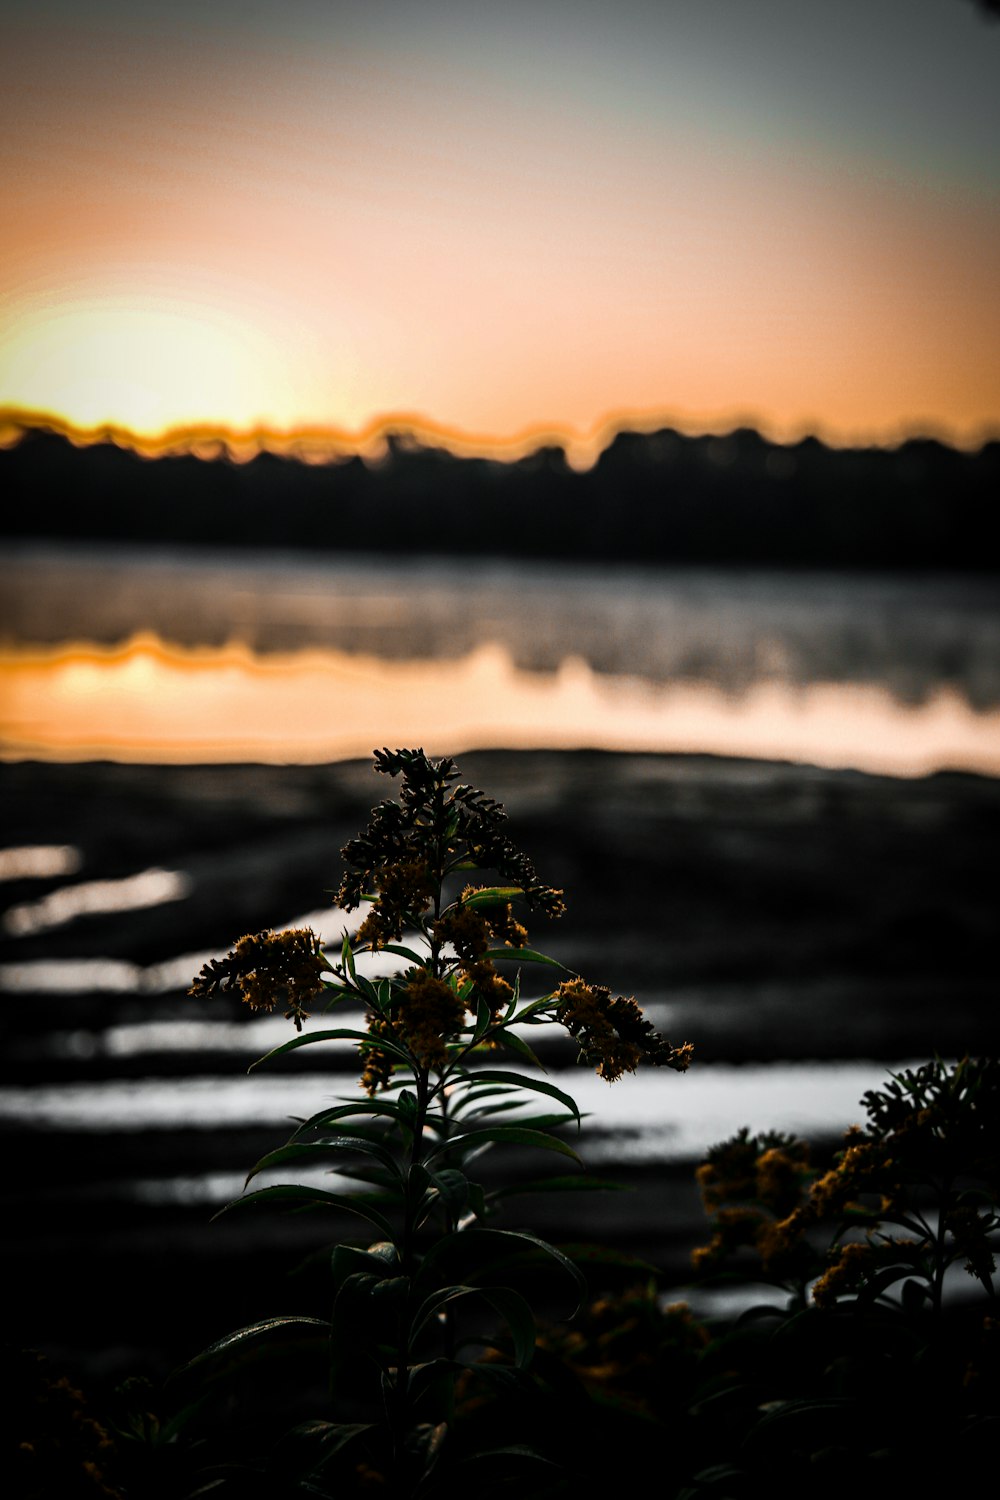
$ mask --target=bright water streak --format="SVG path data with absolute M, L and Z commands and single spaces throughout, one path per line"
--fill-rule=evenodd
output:
M 834 1136 L 861 1119 L 860 1096 L 885 1082 L 886 1065 L 872 1061 L 828 1064 L 705 1065 L 680 1076 L 668 1070 L 642 1072 L 610 1086 L 592 1073 L 557 1071 L 548 1078 L 575 1098 L 590 1129 L 601 1132 L 582 1147 L 587 1162 L 626 1161 L 632 1163 L 699 1159 L 709 1147 L 747 1125 L 754 1129 L 779 1129 L 808 1137 Z M 0 1119 L 15 1121 L 31 1118 L 37 1126 L 74 1131 L 116 1131 L 275 1127 L 275 1131 L 342 1098 L 358 1099 L 343 1074 L 276 1077 L 258 1073 L 248 1077 L 203 1076 L 173 1080 L 146 1079 L 0 1090 Z

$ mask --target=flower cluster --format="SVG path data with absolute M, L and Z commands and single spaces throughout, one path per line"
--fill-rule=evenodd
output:
M 820 1175 L 811 1171 L 805 1146 L 775 1137 L 752 1137 L 747 1130 L 714 1148 L 697 1174 L 706 1211 L 712 1217 L 713 1239 L 694 1253 L 695 1266 L 704 1269 L 747 1245 L 758 1255 L 764 1272 L 810 1279 L 821 1268 L 811 1296 L 818 1307 L 830 1307 L 843 1295 L 910 1275 L 927 1284 L 927 1296 L 938 1296 L 933 1266 L 964 1258 L 965 1268 L 991 1292 L 995 1261 L 992 1237 L 1000 1227 L 996 1203 L 1000 1172 L 1000 1066 L 995 1059 L 965 1060 L 949 1066 L 940 1059 L 894 1077 L 884 1089 L 864 1095 L 869 1127 L 851 1126 L 833 1165 Z M 835 1227 L 834 1247 L 825 1265 L 812 1257 L 807 1237 L 825 1225 Z M 921 1239 L 895 1237 L 883 1232 L 883 1222 L 921 1230 Z M 938 1200 L 939 1228 L 932 1228 L 924 1212 L 928 1193 Z M 867 1237 L 839 1242 L 846 1225 Z
M 561 983 L 555 994 L 557 1019 L 579 1043 L 579 1060 L 595 1065 L 599 1076 L 610 1082 L 617 1080 L 625 1071 L 634 1072 L 640 1060 L 686 1072 L 693 1058 L 693 1045 L 687 1042 L 676 1048 L 660 1035 L 644 1017 L 634 998 L 614 997 L 605 986 L 588 984 L 578 977 Z
M 309 927 L 278 932 L 266 931 L 243 936 L 223 960 L 213 959 L 204 965 L 187 993 L 200 997 L 236 991 L 253 1011 L 271 1012 L 278 1004 L 286 1005 L 285 1018 L 294 1021 L 297 1031 L 308 1016 L 305 1007 L 323 993 L 325 986 L 322 976 L 329 967 L 322 953 L 318 936 Z
M 465 1015 L 465 1003 L 449 982 L 422 969 L 414 969 L 408 976 L 396 1021 L 396 1028 L 404 1042 L 423 1067 L 439 1067 L 445 1062 L 447 1054 L 446 1041 L 463 1026 Z
M 374 873 L 374 884 L 378 894 L 370 912 L 361 924 L 355 936 L 357 943 L 367 943 L 374 950 L 401 938 L 405 926 L 418 920 L 432 898 L 434 891 L 434 880 L 428 865 L 424 859 L 410 858 L 387 864 Z
M 686 1387 L 694 1375 L 698 1359 L 710 1342 L 709 1330 L 694 1317 L 688 1304 L 680 1301 L 664 1306 L 654 1281 L 606 1292 L 582 1308 L 571 1324 L 545 1329 L 539 1343 L 569 1365 L 593 1392 L 648 1418 L 668 1405 L 676 1389 Z
M 433 925 L 433 936 L 436 944 L 451 944 L 457 957 L 459 981 L 469 986 L 468 1001 L 470 1009 L 475 1009 L 480 999 L 484 1000 L 494 1019 L 506 1005 L 512 994 L 512 987 L 498 972 L 488 950 L 498 944 L 514 948 L 522 947 L 527 942 L 527 931 L 515 918 L 511 905 L 506 902 L 481 910 L 471 904 L 481 892 L 471 885 L 463 891 L 460 902 L 449 908 Z
M 744 1127 L 735 1137 L 713 1147 L 696 1174 L 705 1210 L 712 1222 L 713 1235 L 708 1244 L 698 1247 L 691 1256 L 694 1267 L 703 1272 L 741 1248 L 754 1251 L 765 1274 L 791 1274 L 803 1266 L 807 1252 L 802 1243 L 804 1224 L 799 1218 L 812 1174 L 807 1143 L 773 1131 L 754 1136 Z
M 887 1151 L 904 1174 L 915 1167 L 942 1179 L 973 1176 L 981 1179 L 994 1197 L 1000 1194 L 1000 1058 L 966 1058 L 950 1065 L 938 1058 L 913 1070 L 904 1070 L 882 1089 L 869 1091 L 862 1100 L 869 1118 L 868 1136 L 885 1144 Z
M 857 1290 L 873 1268 L 876 1258 L 876 1248 L 867 1241 L 851 1241 L 842 1244 L 831 1252 L 830 1262 L 824 1273 L 815 1283 L 812 1290 L 813 1302 L 819 1307 L 831 1307 L 839 1295 Z
M 366 1017 L 368 1035 L 376 1045 L 366 1044 L 363 1049 L 363 1069 L 360 1080 L 360 1086 L 371 1097 L 389 1086 L 393 1067 L 393 1058 L 389 1052 L 376 1044 L 381 1039 L 391 1042 L 397 1041 L 396 1030 L 391 1020 L 386 1017 L 369 1012 Z
M 507 814 L 501 805 L 472 786 L 455 785 L 459 772 L 452 759 L 431 760 L 421 749 L 391 751 L 384 749 L 375 753 L 375 768 L 379 773 L 401 778 L 399 801 L 383 801 L 373 810 L 366 830 L 341 850 L 346 870 L 336 901 L 349 911 L 378 885 L 378 874 L 387 867 L 426 857 L 428 828 L 437 830 L 434 879 L 441 879 L 452 870 L 471 866 L 494 870 L 519 889 L 529 908 L 536 907 L 553 918 L 565 911 L 562 893 L 541 882 L 530 860 L 506 837 Z

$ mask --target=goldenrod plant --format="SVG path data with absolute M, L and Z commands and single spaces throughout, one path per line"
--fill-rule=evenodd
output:
M 1000 1066 L 995 1059 L 965 1059 L 950 1065 L 939 1059 L 890 1077 L 886 1086 L 863 1096 L 868 1126 L 852 1125 L 828 1171 L 812 1168 L 807 1143 L 779 1133 L 751 1134 L 747 1128 L 712 1150 L 696 1174 L 713 1230 L 711 1241 L 693 1251 L 694 1267 L 703 1272 L 724 1264 L 741 1249 L 756 1262 L 764 1279 L 786 1288 L 795 1303 L 831 1307 L 844 1299 L 942 1316 L 946 1273 L 958 1262 L 992 1300 L 996 1265 L 991 1243 L 1000 1229 Z
M 865 1126 L 853 1126 L 827 1169 L 811 1165 L 808 1145 L 787 1135 L 741 1133 L 712 1149 L 697 1175 L 713 1235 L 692 1257 L 702 1284 L 766 1283 L 779 1300 L 755 1304 L 717 1335 L 685 1401 L 692 1481 L 677 1492 L 683 1500 L 706 1496 L 752 1497 L 765 1485 L 771 1494 L 887 1493 L 933 1494 L 995 1459 L 1000 1417 L 1000 1329 L 995 1282 L 995 1253 L 1000 1222 L 1000 1061 L 968 1057 L 951 1063 L 938 1059 L 890 1076 L 886 1086 L 864 1095 Z
M 537 1296 L 552 1300 L 554 1275 L 575 1306 L 587 1288 L 571 1256 L 530 1232 L 508 1226 L 501 1213 L 517 1191 L 563 1192 L 592 1185 L 566 1135 L 582 1121 L 574 1099 L 547 1079 L 529 1040 L 532 1029 L 557 1023 L 575 1039 L 579 1058 L 611 1083 L 644 1064 L 684 1072 L 691 1062 L 692 1045 L 675 1046 L 656 1032 L 633 999 L 584 980 L 532 946 L 517 910 L 558 918 L 565 904 L 508 837 L 506 811 L 482 792 L 461 782 L 452 759 L 432 760 L 420 749 L 375 754 L 375 771 L 400 782 L 399 797 L 376 806 L 366 829 L 342 850 L 345 872 L 335 901 L 347 911 L 367 906 L 363 922 L 332 957 L 309 928 L 245 936 L 225 958 L 207 963 L 191 989 L 196 997 L 234 991 L 256 1012 L 282 1008 L 297 1032 L 261 1062 L 309 1047 L 352 1043 L 359 1051 L 361 1096 L 329 1104 L 297 1124 L 288 1141 L 256 1163 L 248 1176 L 320 1166 L 336 1175 L 338 1188 L 291 1180 L 256 1188 L 229 1206 L 332 1210 L 361 1222 L 359 1237 L 330 1251 L 330 1316 L 271 1317 L 221 1339 L 190 1364 L 183 1378 L 204 1390 L 225 1391 L 227 1374 L 248 1356 L 263 1370 L 269 1355 L 294 1348 L 326 1351 L 327 1406 L 273 1441 L 259 1431 L 260 1450 L 211 1467 L 211 1494 L 290 1493 L 329 1496 L 370 1490 L 403 1498 L 443 1494 L 473 1481 L 481 1494 L 523 1480 L 527 1469 L 559 1467 L 509 1427 L 465 1445 L 455 1418 L 489 1393 L 528 1390 L 536 1380 Z M 485 1180 L 477 1164 L 499 1148 L 534 1149 L 568 1160 L 572 1168 L 527 1185 Z M 304 1028 L 316 1010 L 363 1013 L 361 1024 Z M 391 960 L 386 977 L 366 977 L 364 955 Z M 551 976 L 529 989 L 528 974 Z

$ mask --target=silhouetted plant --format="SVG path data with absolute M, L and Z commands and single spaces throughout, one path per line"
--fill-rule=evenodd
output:
M 824 1308 L 847 1296 L 863 1304 L 888 1300 L 901 1281 L 905 1307 L 942 1313 L 945 1272 L 959 1260 L 992 1298 L 995 1266 L 990 1239 L 1000 1227 L 1000 1066 L 995 1059 L 965 1060 L 950 1066 L 938 1059 L 891 1077 L 886 1087 L 863 1096 L 869 1125 L 851 1127 L 833 1167 L 821 1174 L 810 1166 L 807 1144 L 776 1133 L 752 1136 L 747 1129 L 711 1150 L 697 1176 L 713 1229 L 712 1241 L 694 1251 L 693 1263 L 700 1272 L 725 1263 L 735 1250 L 751 1251 L 763 1276 L 804 1302 L 809 1284 L 813 1303 Z M 826 1228 L 827 1246 L 819 1244 L 816 1232 Z
M 580 1164 L 560 1129 L 581 1119 L 573 1098 L 546 1080 L 524 1032 L 557 1021 L 575 1038 L 580 1056 L 610 1082 L 643 1063 L 684 1071 L 691 1061 L 692 1046 L 673 1047 L 644 1018 L 635 1001 L 586 982 L 531 946 L 513 903 L 554 918 L 564 910 L 562 893 L 542 883 L 529 859 L 508 839 L 504 808 L 459 778 L 454 761 L 430 759 L 419 749 L 376 752 L 375 770 L 401 780 L 400 797 L 377 805 L 364 832 L 342 850 L 346 871 L 336 900 L 345 908 L 370 907 L 353 940 L 344 934 L 338 962 L 331 963 L 310 929 L 245 936 L 225 959 L 207 963 L 191 989 L 198 996 L 233 990 L 255 1011 L 283 1007 L 299 1033 L 267 1056 L 284 1056 L 302 1047 L 353 1042 L 359 1049 L 364 1098 L 328 1106 L 299 1124 L 288 1142 L 256 1163 L 247 1180 L 275 1168 L 320 1166 L 347 1180 L 347 1191 L 291 1182 L 261 1187 L 228 1206 L 265 1205 L 333 1209 L 361 1219 L 367 1238 L 331 1250 L 332 1317 L 270 1317 L 212 1345 L 187 1368 L 186 1377 L 225 1394 L 236 1363 L 249 1353 L 258 1371 L 266 1355 L 309 1346 L 326 1352 L 328 1412 L 293 1425 L 270 1450 L 219 1463 L 211 1470 L 212 1493 L 274 1493 L 294 1480 L 298 1492 L 325 1496 L 375 1485 L 402 1497 L 441 1493 L 474 1465 L 480 1488 L 545 1457 L 507 1429 L 469 1450 L 455 1436 L 456 1387 L 466 1407 L 476 1390 L 535 1390 L 536 1301 L 552 1295 L 546 1270 L 561 1277 L 576 1301 L 586 1288 L 581 1271 L 565 1253 L 535 1235 L 496 1224 L 502 1207 L 517 1190 L 560 1192 L 591 1185 L 584 1175 L 558 1175 L 536 1183 L 488 1187 L 476 1177 L 475 1162 L 494 1147 L 538 1148 Z M 365 1025 L 303 1031 L 309 1008 L 363 1007 Z M 387 954 L 398 963 L 390 977 L 366 978 L 357 961 L 365 953 Z M 558 981 L 530 999 L 521 989 L 527 969 L 562 971 Z M 503 884 L 464 884 L 469 872 L 486 870 Z
M 938 1059 L 895 1076 L 863 1098 L 868 1125 L 852 1128 L 829 1171 L 812 1168 L 806 1144 L 786 1136 L 740 1134 L 712 1150 L 697 1175 L 714 1234 L 693 1256 L 698 1274 L 763 1281 L 787 1294 L 785 1305 L 754 1306 L 721 1335 L 705 1357 L 687 1400 L 692 1455 L 702 1454 L 680 1496 L 754 1496 L 765 1482 L 771 1494 L 838 1493 L 841 1489 L 925 1493 L 992 1453 L 1000 1417 L 1000 1328 L 993 1277 L 1000 1210 L 1000 1062 L 967 1058 L 952 1065 Z M 982 1290 L 979 1310 L 966 1298 L 945 1296 L 945 1273 L 960 1263 Z

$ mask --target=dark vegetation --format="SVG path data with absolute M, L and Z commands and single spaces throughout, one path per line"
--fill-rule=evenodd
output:
M 15 1495 L 178 1500 L 384 1494 L 403 1498 L 518 1494 L 538 1500 L 604 1495 L 622 1480 L 672 1500 L 879 1494 L 950 1489 L 992 1461 L 1000 1418 L 1000 1329 L 993 1283 L 1000 1167 L 1000 1080 L 990 1024 L 966 1022 L 986 1056 L 907 1071 L 861 1101 L 867 1119 L 838 1146 L 747 1130 L 713 1149 L 697 1176 L 708 1221 L 687 1242 L 698 1247 L 685 1273 L 587 1233 L 588 1243 L 543 1244 L 525 1206 L 586 1185 L 620 1217 L 623 1197 L 560 1159 L 533 1193 L 519 1172 L 484 1173 L 484 1143 L 514 1166 L 522 1146 L 564 1154 L 577 1143 L 572 1102 L 514 1056 L 485 1072 L 479 1046 L 512 1041 L 505 1030 L 519 1005 L 526 1024 L 553 1013 L 606 1078 L 646 1062 L 687 1063 L 639 1017 L 633 1003 L 555 969 L 541 1001 L 526 1001 L 501 975 L 539 965 L 506 899 L 557 915 L 560 897 L 506 839 L 497 805 L 464 786 L 447 802 L 446 777 L 418 763 L 402 813 L 386 802 L 343 851 L 347 870 L 337 900 L 350 907 L 366 889 L 378 891 L 353 949 L 386 948 L 411 965 L 390 982 L 364 983 L 346 943 L 330 984 L 309 931 L 244 938 L 226 960 L 203 969 L 193 1008 L 241 995 L 245 1007 L 300 1009 L 360 996 L 370 1008 L 360 1040 L 368 1094 L 304 1122 L 260 1167 L 329 1154 L 360 1186 L 350 1230 L 327 1193 L 309 1185 L 263 1189 L 258 1217 L 288 1224 L 274 1209 L 322 1204 L 335 1229 L 295 1213 L 290 1222 L 313 1227 L 307 1244 L 272 1240 L 252 1289 L 253 1323 L 216 1343 L 165 1383 L 133 1380 L 92 1393 L 29 1351 L 10 1351 L 16 1397 L 5 1406 Z M 771 1296 L 737 1318 L 697 1318 L 673 1289 L 692 1276 L 718 1284 L 765 1283 Z M 467 887 L 444 908 L 432 855 L 462 883 L 473 856 L 523 889 Z M 231 1237 L 194 1289 L 206 1335 L 237 1255 Z M 180 1270 L 165 1259 L 159 1275 L 131 1283 L 135 1319 L 141 1325 Z M 95 1293 L 65 1241 L 72 1297 Z M 322 1050 L 289 1027 L 288 1064 Z M 503 1114 L 526 1088 L 542 1115 Z M 412 927 L 428 945 L 424 955 L 392 947 Z M 594 885 L 615 887 L 610 870 L 584 859 Z M 614 945 L 603 943 L 588 959 L 616 969 Z M 326 1246 L 329 1233 L 349 1233 L 353 1248 Z M 383 759 L 390 775 L 408 764 L 400 751 Z M 977 952 L 985 976 L 991 950 L 985 931 Z M 706 1054 L 691 1012 L 697 1058 Z
M 337 552 L 468 554 L 801 567 L 987 570 L 996 564 L 988 542 L 1000 494 L 1000 441 L 989 442 L 977 453 L 962 453 L 931 439 L 912 439 L 896 449 L 835 450 L 810 437 L 787 448 L 774 445 L 753 430 L 740 429 L 725 436 L 686 436 L 674 431 L 618 434 L 588 472 L 571 470 L 561 449 L 547 447 L 517 462 L 464 459 L 396 437 L 383 460 L 314 465 L 264 453 L 246 464 L 181 456 L 146 459 L 107 442 L 79 449 L 51 432 L 35 430 L 0 455 L 0 491 L 5 497 L 0 527 L 6 536 L 263 547 L 296 543 Z

